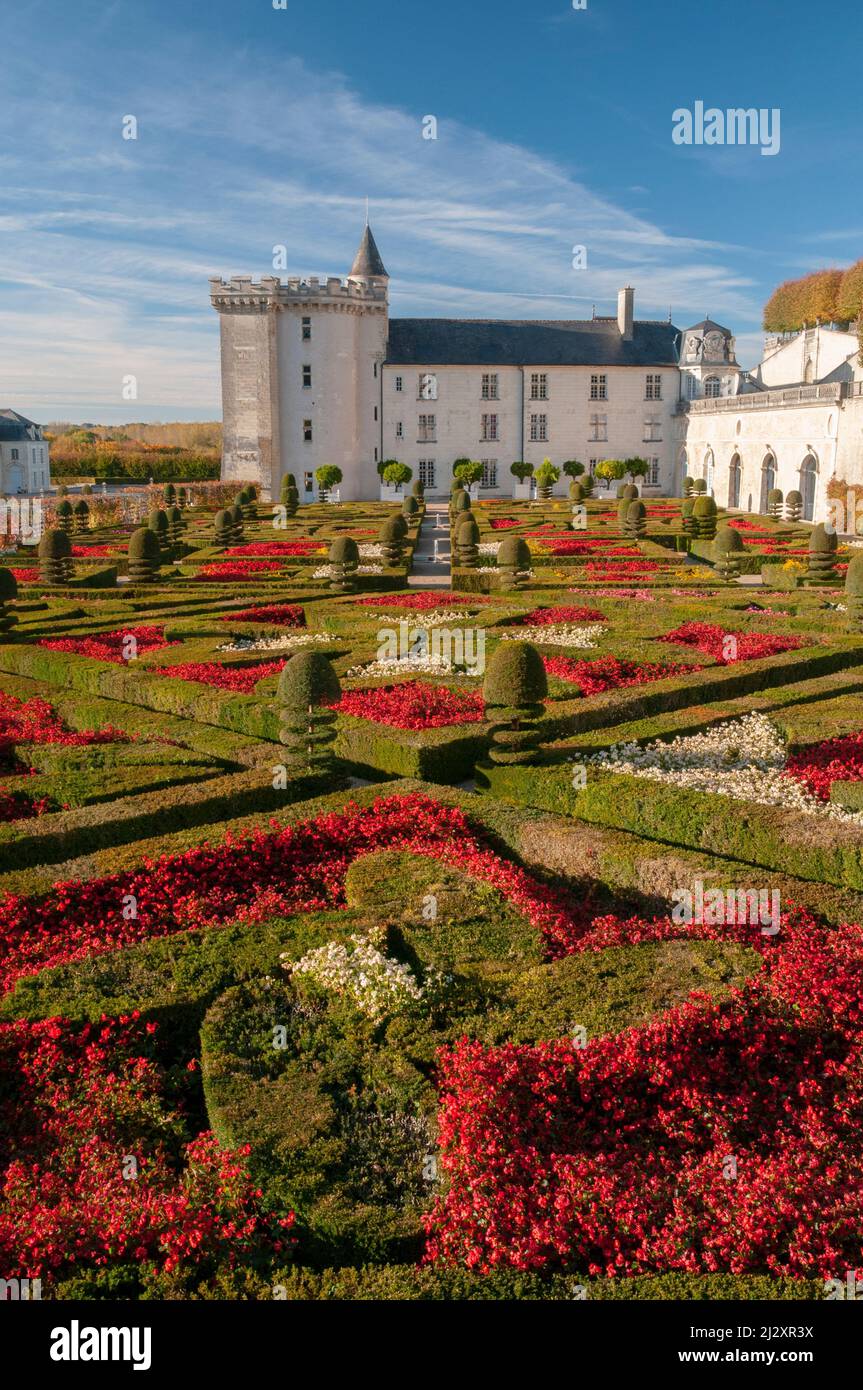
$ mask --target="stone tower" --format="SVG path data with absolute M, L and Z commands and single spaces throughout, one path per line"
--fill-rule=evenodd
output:
M 734 339 L 730 331 L 708 318 L 688 329 L 682 335 L 680 362 L 682 399 L 694 400 L 704 398 L 733 396 L 739 392 L 741 369 L 736 359 Z
M 277 498 L 284 473 L 294 473 L 302 501 L 312 501 L 314 471 L 323 464 L 336 464 L 343 472 L 341 494 L 344 499 L 368 499 L 378 497 L 377 465 L 381 446 L 382 365 L 387 352 L 389 279 L 368 224 L 348 278 L 311 279 L 263 277 L 257 283 L 246 277 L 210 280 L 211 303 L 220 316 L 223 419 L 222 479 L 255 482 L 264 498 Z

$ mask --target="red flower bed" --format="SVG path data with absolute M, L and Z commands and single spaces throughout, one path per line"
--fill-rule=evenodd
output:
M 859 1141 L 863 1104 L 860 979 L 863 974 L 863 932 L 859 926 L 822 927 L 806 913 L 785 916 L 774 942 L 761 937 L 757 927 L 698 928 L 698 936 L 744 939 L 764 956 L 761 973 L 722 1002 L 698 995 L 650 1024 L 574 1047 L 571 1040 L 489 1047 L 465 1039 L 440 1054 L 443 1100 L 440 1134 L 447 1192 L 429 1218 L 427 1258 L 484 1272 L 501 1265 L 523 1270 L 562 1268 L 594 1276 L 626 1276 L 674 1271 L 834 1277 L 859 1267 L 863 1164 Z M 609 920 L 579 946 L 592 950 L 608 944 L 692 935 L 692 926 Z
M 7 823 L 38 817 L 56 810 L 58 805 L 49 797 L 34 798 L 22 791 L 10 791 L 6 789 L 0 789 L 0 822 Z
M 15 747 L 20 743 L 56 743 L 72 746 L 131 741 L 129 735 L 109 725 L 99 730 L 72 731 L 68 728 L 51 704 L 37 696 L 25 701 L 0 691 L 0 762 L 5 766 L 13 764 Z
M 830 784 L 835 781 L 863 781 L 863 731 L 847 735 L 839 736 L 805 748 L 800 752 L 789 757 L 786 765 L 785 774 L 803 783 L 809 791 L 823 801 L 830 800 Z
M 9 570 L 18 583 L 26 583 L 37 582 L 40 576 L 38 568 L 13 568 Z
M 741 661 L 756 659 L 798 649 L 805 643 L 803 637 L 789 636 L 785 637 L 755 633 L 744 633 L 727 631 L 718 626 L 699 622 L 690 622 L 655 640 L 691 647 L 711 657 L 720 664 L 726 665 Z M 729 655 L 730 648 L 727 644 L 733 637 L 737 646 Z
M 484 717 L 484 705 L 481 693 L 458 691 L 417 681 L 409 681 L 404 683 L 344 692 L 339 703 L 333 707 L 342 713 L 403 729 L 417 729 L 481 722 Z
M 586 696 L 597 694 L 608 690 L 657 681 L 698 669 L 694 667 L 672 663 L 666 665 L 651 663 L 638 663 L 613 657 L 602 658 L 594 661 L 557 656 L 544 659 L 545 668 L 549 674 L 578 687 L 581 695 Z
M 128 650 L 128 640 L 133 637 L 138 655 L 180 644 L 166 640 L 162 626 L 142 626 L 88 637 L 76 638 L 41 639 L 37 645 L 50 650 L 77 654 L 121 665 L 125 663 L 124 648 Z
M 237 621 L 256 622 L 295 628 L 305 627 L 305 615 L 302 606 L 294 604 L 272 604 L 255 606 L 237 612 L 221 615 L 221 620 L 225 622 Z
M 196 580 L 205 581 L 218 580 L 224 582 L 242 582 L 254 579 L 263 575 L 271 575 L 284 572 L 282 564 L 277 560 L 248 560 L 231 563 L 212 563 L 199 568 L 193 577 Z
M 254 557 L 271 556 L 306 556 L 316 551 L 321 552 L 327 548 L 320 542 L 309 539 L 302 539 L 291 541 L 249 543 L 229 548 L 223 553 L 230 557 L 250 556 Z
M 0 1265 L 7 1276 L 38 1277 L 53 1271 L 72 1272 L 81 1265 L 103 1266 L 115 1260 L 152 1265 L 154 1272 L 169 1272 L 181 1265 L 205 1273 L 207 1263 L 248 1261 L 265 1251 L 269 1256 L 289 1251 L 294 1218 L 263 1215 L 244 1161 L 250 1150 L 224 1151 L 209 1132 L 188 1141 L 182 1106 L 170 1096 L 168 1077 L 154 1057 L 154 1023 L 142 1025 L 135 1014 L 77 1028 L 61 1019 L 0 1025 L 0 1070 L 4 1078 L 4 1139 L 0 1141 L 0 1178 L 4 1200 L 0 1216 Z M 134 1181 L 123 1173 L 126 1154 L 136 1159 Z
M 618 579 L 623 582 L 634 579 L 644 579 L 660 570 L 661 566 L 658 561 L 642 560 L 635 562 L 628 560 L 616 562 L 610 559 L 605 562 L 594 561 L 588 563 L 585 567 L 585 571 L 588 576 L 607 582 Z
M 429 591 L 412 594 L 402 594 L 384 595 L 362 598 L 356 601 L 361 606 L 408 609 L 412 611 L 423 611 L 451 607 L 459 605 L 473 607 L 491 602 L 490 597 L 477 594 L 461 595 L 450 592 Z
M 238 837 L 145 864 L 139 869 L 90 880 L 58 883 L 47 893 L 31 897 L 9 895 L 0 901 L 0 990 L 7 991 L 18 978 L 52 967 L 177 932 L 344 906 L 344 873 L 358 856 L 381 849 L 398 849 L 439 859 L 492 885 L 525 914 L 541 934 L 551 955 L 567 952 L 589 924 L 583 902 L 575 912 L 564 907 L 560 896 L 487 848 L 461 811 L 416 794 L 380 798 L 366 809 L 351 805 L 303 824 Z M 138 916 L 127 920 L 122 909 L 131 894 Z
M 512 528 L 521 524 L 516 518 L 496 518 L 490 519 L 490 528 L 493 530 L 503 530 Z
M 762 530 L 760 525 L 751 521 L 740 518 L 727 521 L 727 525 L 736 530 L 757 532 Z
M 541 626 L 557 624 L 598 623 L 605 621 L 605 615 L 597 610 L 586 607 L 563 607 L 539 607 L 524 615 L 516 621 L 527 626 Z
M 272 661 L 239 667 L 232 667 L 214 663 L 181 663 L 174 666 L 158 668 L 149 668 L 153 674 L 203 683 L 219 689 L 248 694 L 253 691 L 258 682 L 269 676 L 279 674 L 284 666 L 284 661 Z
M 105 545 L 95 545 L 89 546 L 73 545 L 71 548 L 71 556 L 74 558 L 104 558 L 109 556 L 113 556 L 125 553 L 124 549 L 119 547 L 112 547 Z
M 562 541 L 553 543 L 550 548 L 550 554 L 554 557 L 579 556 L 593 556 L 597 554 L 596 543 L 587 542 L 582 540 L 567 539 Z M 603 554 L 610 560 L 614 560 L 618 557 L 635 557 L 641 554 L 637 547 L 611 544 L 605 542 L 602 547 Z

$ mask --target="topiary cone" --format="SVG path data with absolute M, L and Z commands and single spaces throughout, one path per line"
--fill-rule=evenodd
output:
M 499 545 L 497 555 L 497 563 L 500 579 L 500 588 L 505 591 L 523 587 L 525 582 L 523 576 L 531 567 L 531 555 L 527 543 L 521 537 L 507 536 Z
M 402 515 L 389 517 L 381 527 L 378 536 L 378 541 L 382 548 L 384 561 L 387 566 L 393 568 L 401 564 L 404 552 L 404 534 L 407 526 Z
M 72 573 L 71 556 L 71 545 L 68 535 L 64 530 L 51 529 L 44 532 L 38 547 L 40 578 L 45 582 L 51 584 L 62 584 L 68 582 Z
M 343 593 L 354 592 L 357 587 L 357 572 L 360 558 L 357 544 L 351 537 L 338 537 L 331 544 L 328 555 L 328 563 L 332 568 L 331 587 L 334 591 Z
M 745 551 L 744 543 L 739 533 L 735 528 L 725 525 L 718 528 L 713 548 L 714 562 L 717 571 L 726 582 L 731 582 L 739 577 L 741 572 L 740 557 Z
M 506 765 L 528 764 L 534 760 L 539 742 L 538 721 L 544 710 L 543 702 L 548 692 L 548 681 L 543 661 L 537 649 L 528 642 L 506 641 L 499 645 L 488 664 L 483 686 L 486 717 L 491 725 L 489 756 L 491 763 Z
M 460 567 L 472 569 L 478 565 L 479 552 L 478 548 L 480 536 L 479 528 L 473 514 L 468 514 L 463 516 L 456 528 L 455 538 L 457 563 Z
M 808 567 L 804 582 L 811 585 L 834 586 L 837 581 L 835 569 L 838 544 L 838 538 L 834 528 L 828 531 L 824 523 L 820 523 L 811 530 L 809 542 Z
M 74 523 L 74 511 L 72 503 L 67 499 L 64 498 L 57 506 L 56 511 L 57 527 L 64 532 L 68 533 L 72 531 Z
M 331 745 L 335 736 L 336 715 L 333 707 L 341 697 L 340 683 L 329 659 L 319 652 L 304 651 L 296 653 L 288 659 L 281 673 L 277 688 L 277 702 L 280 707 L 281 723 L 280 742 L 288 750 L 286 764 L 298 770 L 325 771 L 332 763 Z
M 9 632 L 18 621 L 17 616 L 11 613 L 7 605 L 17 597 L 18 589 L 16 578 L 9 569 L 0 566 L 0 637 Z
M 148 526 L 136 530 L 130 538 L 128 546 L 128 559 L 130 578 L 133 583 L 151 583 L 157 578 L 163 555 L 157 533 Z
M 802 495 L 799 491 L 793 490 L 785 496 L 785 515 L 787 520 L 795 522 L 801 520 L 803 509 L 803 500 Z
M 849 563 L 845 581 L 845 592 L 849 623 L 853 629 L 858 631 L 863 630 L 863 551 L 855 550 Z
M 231 544 L 232 540 L 232 522 L 228 510 L 222 509 L 216 515 L 214 521 L 215 542 L 217 546 L 225 547 Z
M 694 524 L 695 534 L 698 539 L 711 540 L 715 538 L 717 526 L 717 507 L 714 499 L 710 496 L 702 495 L 695 499 L 692 515 Z
M 636 540 L 647 534 L 647 511 L 644 503 L 638 499 L 628 503 L 624 524 L 624 534 L 628 539 Z

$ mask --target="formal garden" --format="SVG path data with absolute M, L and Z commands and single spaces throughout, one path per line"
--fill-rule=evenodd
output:
M 272 505 L 249 488 L 157 486 L 133 509 L 82 495 L 55 499 L 37 546 L 7 535 L 0 576 L 0 935 L 0 1170 L 0 1270 L 41 1281 L 44 1299 L 823 1299 L 827 1282 L 861 1271 L 863 1075 L 863 550 L 803 521 L 797 496 L 772 495 L 768 515 L 727 514 L 691 479 L 684 498 L 643 498 L 633 480 L 603 496 L 576 475 L 566 495 L 483 499 L 458 484 L 447 504 L 427 505 L 420 484 L 393 481 L 396 501 L 300 503 L 292 478 Z

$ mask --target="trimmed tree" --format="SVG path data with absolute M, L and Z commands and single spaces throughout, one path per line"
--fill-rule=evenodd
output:
M 242 507 L 236 504 L 228 510 L 228 516 L 230 520 L 232 544 L 240 544 L 244 538 L 244 520 Z
M 849 623 L 853 630 L 858 631 L 863 630 L 863 551 L 857 550 L 853 554 L 846 573 L 845 586 L 846 603 Z
M 425 487 L 422 481 L 418 478 L 414 480 L 412 487 L 412 493 L 417 499 L 421 499 L 424 497 Z
M 333 762 L 332 746 L 335 736 L 336 713 L 332 706 L 338 703 L 341 695 L 340 683 L 329 659 L 320 652 L 300 651 L 288 658 L 281 672 L 277 688 L 277 702 L 280 713 L 280 741 L 285 751 L 285 766 L 297 773 L 308 772 L 319 773 L 331 771 Z
M 520 537 L 506 536 L 500 544 L 497 555 L 497 565 L 499 573 L 501 590 L 508 591 L 524 587 L 526 574 L 531 568 L 531 553 L 525 540 Z
M 463 568 L 473 569 L 477 567 L 479 553 L 478 548 L 480 533 L 477 523 L 472 514 L 468 513 L 461 519 L 456 529 L 456 549 L 458 565 Z
M 157 536 L 163 558 L 169 557 L 171 549 L 169 534 L 167 513 L 163 509 L 155 508 L 149 512 L 147 526 Z
M 330 491 L 342 482 L 343 477 L 342 470 L 334 464 L 324 464 L 315 470 L 315 478 L 317 482 L 321 501 L 326 503 Z
M 544 712 L 544 700 L 548 692 L 547 674 L 539 651 L 529 643 L 520 641 L 505 641 L 500 644 L 489 661 L 483 685 L 486 718 L 491 726 L 489 758 L 494 765 L 524 765 L 534 762 L 540 742 L 539 720 Z
M 704 478 L 693 479 L 693 494 L 697 496 L 700 495 L 705 495 L 707 492 L 707 483 Z
M 68 534 L 72 532 L 74 525 L 74 510 L 73 505 L 68 499 L 64 498 L 58 505 L 56 509 L 56 514 L 57 528 Z
M 639 456 L 634 456 L 624 460 L 627 475 L 634 481 L 638 477 L 646 477 L 649 471 L 649 464 L 647 460 Z
M 410 481 L 413 475 L 412 469 L 405 464 L 398 461 L 389 461 L 383 471 L 382 478 L 386 484 L 398 490 Z
M 601 461 L 596 465 L 595 476 L 609 486 L 614 482 L 619 481 L 626 475 L 626 466 L 624 461 L 616 459 L 606 459 Z
M 470 495 L 462 489 L 454 495 L 451 506 L 454 517 L 457 520 L 462 513 L 471 512 L 472 506 Z
M 85 533 L 89 530 L 90 520 L 90 510 L 88 504 L 82 498 L 75 503 L 74 508 L 75 531 L 80 534 Z
M 393 568 L 397 567 L 402 563 L 404 555 L 404 529 L 405 525 L 403 517 L 399 515 L 390 517 L 384 522 L 378 534 L 378 542 L 382 547 L 384 562 L 386 566 Z
M 72 575 L 71 544 L 67 532 L 60 529 L 49 529 L 44 532 L 38 547 L 40 579 L 47 584 L 62 584 L 68 582 Z
M 130 577 L 133 583 L 151 583 L 156 580 L 162 560 L 162 554 L 157 534 L 148 527 L 143 527 L 133 532 L 128 545 L 128 561 Z
M 828 531 L 823 523 L 819 523 L 812 530 L 809 541 L 808 568 L 804 577 L 807 584 L 814 585 L 834 586 L 838 582 L 835 569 L 838 545 L 838 537 L 835 530 Z
M 644 503 L 639 500 L 632 500 L 626 504 L 626 512 L 623 530 L 624 535 L 631 540 L 638 540 L 647 534 L 647 511 Z
M 510 472 L 519 482 L 524 483 L 534 474 L 534 464 L 523 461 L 516 461 L 511 466 Z
M 409 494 L 404 497 L 402 504 L 402 515 L 406 518 L 413 518 L 419 513 L 419 504 L 415 496 Z
M 9 569 L 0 567 L 0 640 L 4 639 L 18 620 L 16 615 L 10 612 L 9 605 L 17 596 L 18 586 L 15 577 Z
M 481 480 L 483 471 L 483 463 L 467 458 L 462 458 L 455 461 L 453 468 L 453 477 L 467 487 Z
M 740 557 L 745 553 L 745 545 L 738 530 L 728 525 L 723 525 L 717 529 L 713 547 L 714 565 L 717 572 L 727 584 L 739 578 L 741 571 Z
M 535 473 L 535 479 L 540 500 L 546 501 L 551 498 L 553 489 L 560 477 L 560 469 L 551 463 L 550 459 L 546 458 Z
M 233 539 L 232 530 L 232 519 L 227 509 L 223 509 L 215 514 L 214 523 L 215 545 L 224 548 L 231 545 Z
M 331 544 L 328 555 L 328 563 L 332 568 L 330 587 L 337 593 L 349 593 L 357 590 L 357 573 L 359 565 L 359 551 L 356 541 L 350 537 L 342 536 L 335 539 Z
M 280 501 L 284 506 L 287 502 L 287 495 L 292 489 L 295 493 L 298 491 L 295 476 L 291 473 L 285 473 L 282 478 L 280 488 Z
M 768 493 L 768 512 L 771 517 L 775 519 L 781 518 L 783 510 L 784 496 L 782 490 L 775 488 Z
M 695 490 L 695 479 L 688 475 L 684 478 L 683 485 L 683 497 L 688 498 L 692 496 Z
M 712 540 L 716 537 L 717 523 L 717 507 L 714 499 L 709 496 L 701 496 L 695 499 L 693 511 L 693 518 L 696 537 L 701 540 Z
M 802 495 L 799 491 L 793 490 L 786 495 L 785 502 L 785 513 L 786 519 L 793 522 L 797 522 L 801 520 L 803 511 L 803 500 Z
M 696 525 L 694 516 L 695 498 L 691 495 L 682 499 L 681 506 L 681 514 L 684 533 L 688 536 L 695 537 L 696 533 Z
M 167 508 L 168 537 L 172 546 L 176 549 L 182 546 L 186 523 L 182 512 L 178 506 L 174 505 Z
M 562 473 L 573 480 L 582 476 L 585 471 L 584 465 L 578 460 L 567 460 L 562 465 Z
M 176 490 L 174 484 L 169 482 L 166 486 L 163 493 L 163 499 L 166 505 L 173 505 L 176 501 Z

